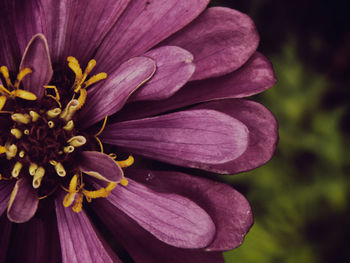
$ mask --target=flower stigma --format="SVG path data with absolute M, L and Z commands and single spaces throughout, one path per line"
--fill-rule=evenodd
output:
M 75 125 L 77 112 L 85 105 L 87 94 L 87 88 L 94 84 L 107 78 L 107 74 L 103 72 L 89 77 L 97 62 L 93 59 L 89 61 L 83 72 L 76 58 L 69 56 L 67 59 L 69 67 L 75 75 L 74 80 L 62 82 L 53 80 L 51 84 L 43 87 L 45 94 L 42 98 L 38 99 L 34 93 L 22 89 L 21 81 L 33 71 L 29 68 L 24 68 L 20 70 L 14 82 L 11 81 L 11 74 L 6 66 L 0 67 L 1 79 L 5 85 L 0 85 L 0 118 L 7 118 L 9 124 L 7 128 L 0 130 L 0 161 L 1 165 L 0 180 L 17 180 L 23 178 L 30 179 L 33 188 L 37 191 L 39 199 L 44 199 L 55 193 L 60 188 L 67 192 L 63 201 L 63 207 L 71 207 L 74 212 L 81 212 L 84 198 L 89 202 L 96 198 L 107 197 L 118 183 L 125 186 L 129 183 L 124 177 L 119 183 L 110 182 L 106 186 L 96 190 L 86 190 L 84 182 L 83 173 L 77 168 L 79 163 L 79 152 L 95 149 L 97 145 L 103 153 L 103 146 L 101 141 L 98 137 L 105 128 L 108 116 L 104 119 L 102 127 L 98 133 L 92 135 L 87 132 L 79 131 Z M 130 155 L 126 160 L 117 161 L 114 153 L 110 157 L 116 161 L 120 168 L 131 166 L 135 159 Z M 67 89 L 68 85 L 72 89 Z

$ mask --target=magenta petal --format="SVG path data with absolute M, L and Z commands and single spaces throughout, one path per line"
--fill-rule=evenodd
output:
M 135 262 L 150 263 L 160 262 L 173 263 L 224 263 L 224 260 L 220 252 L 208 252 L 203 249 L 183 249 L 168 245 L 160 240 L 157 239 L 139 225 L 133 220 L 111 204 L 101 199 L 99 199 L 92 203 L 93 208 L 102 221 L 122 246 L 127 250 L 129 254 Z
M 138 183 L 128 179 L 129 183 L 126 187 L 121 186 L 115 189 L 107 198 L 113 205 L 117 207 L 133 219 L 140 225 L 160 240 L 170 245 L 183 248 L 201 248 L 207 246 L 213 239 L 215 232 L 215 227 L 211 219 L 204 210 L 188 199 L 174 194 L 157 193 Z
M 163 40 L 189 23 L 201 13 L 207 5 L 210 0 L 193 0 L 181 1 L 181 3 L 177 0 L 134 0 L 129 5 L 126 10 L 111 30 L 98 50 L 96 56 L 96 61 L 103 61 L 103 65 L 97 65 L 98 70 L 107 68 L 113 70 L 126 60 L 134 56 L 139 56 Z
M 249 143 L 245 152 L 238 158 L 229 162 L 217 165 L 211 165 L 208 170 L 219 173 L 223 173 L 232 174 L 253 169 L 266 163 L 272 156 L 276 148 L 278 137 L 278 125 L 276 120 L 270 111 L 260 104 L 252 101 L 237 99 L 233 99 L 229 100 L 225 100 L 203 104 L 195 108 L 217 110 L 225 113 L 239 120 L 247 126 L 249 131 Z
M 149 81 L 143 86 L 137 90 L 130 100 L 134 101 L 139 100 L 159 100 L 167 98 L 174 94 L 178 90 L 189 80 L 195 70 L 195 66 L 192 62 L 194 57 L 187 51 L 178 47 L 170 46 L 166 46 L 160 48 L 154 49 L 143 55 L 155 59 L 157 66 L 157 71 L 150 81 Z
M 188 26 L 164 42 L 165 45 L 173 45 L 182 47 L 190 52 L 194 55 L 196 67 L 196 70 L 191 80 L 195 80 L 224 75 L 237 69 L 243 65 L 255 51 L 258 45 L 259 37 L 253 22 L 248 16 L 238 11 L 232 9 L 220 7 L 213 7 L 205 11 L 201 16 Z
M 13 189 L 14 184 L 4 181 L 0 181 L 0 215 L 6 210 L 8 206 L 8 202 L 10 198 L 11 192 Z
M 112 158 L 107 155 L 106 154 L 94 151 L 84 151 L 79 154 L 79 162 L 78 169 L 83 172 L 100 180 L 108 182 L 120 182 L 123 177 L 123 171 Z
M 65 263 L 78 263 L 82 262 L 91 263 L 122 262 L 114 255 L 113 255 L 109 248 L 104 246 L 107 245 L 99 239 L 98 235 L 93 227 L 84 211 L 78 213 L 74 213 L 72 209 L 63 207 L 62 202 L 63 198 L 57 198 L 55 202 L 58 229 L 61 242 L 62 262 Z
M 128 176 L 148 186 L 152 187 L 152 189 L 175 193 L 186 197 L 192 200 L 202 207 L 210 215 L 214 222 L 216 227 L 216 234 L 213 242 L 205 249 L 209 251 L 218 251 L 229 250 L 237 247 L 242 243 L 245 236 L 253 224 L 253 215 L 249 204 L 245 197 L 228 185 L 197 177 L 177 172 L 155 171 L 130 169 L 128 172 Z
M 12 191 L 11 196 L 9 202 L 7 213 L 8 218 L 13 222 L 18 223 L 22 223 L 27 221 L 31 219 L 34 215 L 37 209 L 39 201 L 36 190 L 32 186 L 30 181 L 25 178 L 20 178 L 16 183 Z
M 154 60 L 144 57 L 136 57 L 124 63 L 104 81 L 89 90 L 86 103 L 80 112 L 79 119 L 82 128 L 88 127 L 101 120 L 107 115 L 111 115 L 118 111 L 125 103 L 130 95 L 139 87 L 151 78 L 156 70 L 156 66 Z
M 45 36 L 41 34 L 37 34 L 32 38 L 27 47 L 25 51 L 21 62 L 20 69 L 28 67 L 32 70 L 32 73 L 26 76 L 23 80 L 23 85 L 25 89 L 37 95 L 39 99 L 44 96 L 44 88 L 43 86 L 48 84 L 51 79 L 53 72 L 47 42 Z
M 246 149 L 248 142 L 248 131 L 245 125 L 239 121 L 226 115 L 216 111 L 206 110 L 195 110 L 193 111 L 184 111 L 156 117 L 118 123 L 112 124 L 107 126 L 101 136 L 102 142 L 120 146 L 130 151 L 144 156 L 174 164 L 190 167 L 206 169 L 210 164 L 223 163 L 238 158 Z

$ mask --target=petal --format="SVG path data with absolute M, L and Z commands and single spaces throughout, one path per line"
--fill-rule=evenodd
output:
M 18 223 L 22 223 L 27 221 L 31 219 L 34 215 L 37 209 L 39 201 L 36 190 L 31 186 L 31 182 L 25 178 L 20 178 L 16 183 L 12 191 L 11 196 L 9 202 L 7 213 L 8 218 L 13 222 Z
M 183 87 L 171 97 L 165 100 L 153 102 L 141 102 L 128 104 L 119 115 L 124 120 L 150 116 L 171 110 L 191 105 L 202 102 L 227 98 L 239 98 L 254 95 L 263 91 L 269 88 L 275 84 L 276 80 L 271 63 L 261 54 L 256 52 L 244 66 L 236 71 L 221 77 L 191 82 Z
M 195 108 L 204 109 L 211 109 L 223 112 L 239 120 L 247 126 L 249 131 L 249 143 L 245 152 L 238 158 L 229 162 L 217 165 L 215 164 L 208 167 L 208 170 L 218 173 L 222 173 L 233 174 L 253 169 L 262 165 L 271 159 L 276 149 L 278 137 L 278 125 L 276 120 L 272 113 L 263 106 L 255 102 L 251 101 L 236 99 L 231 99 L 203 104 Z
M 44 88 L 43 86 L 48 84 L 52 77 L 53 73 L 50 56 L 47 43 L 45 36 L 41 34 L 37 34 L 32 38 L 27 47 L 25 51 L 21 62 L 20 69 L 29 67 L 33 72 L 27 76 L 23 80 L 23 84 L 25 89 L 37 95 L 39 99 L 44 96 Z
M 63 207 L 62 202 L 63 198 L 57 198 L 55 202 L 58 228 L 61 243 L 62 259 L 62 263 L 75 263 L 82 262 L 91 263 L 120 262 L 105 244 L 99 239 L 98 235 L 93 227 L 84 211 L 78 213 L 74 213 L 72 209 Z
M 24 262 L 47 263 L 47 262 L 58 263 L 62 262 L 61 255 L 60 244 L 55 213 L 52 211 L 53 203 L 51 202 L 44 205 L 50 205 L 51 209 L 46 207 L 47 211 L 40 213 L 40 217 L 34 217 L 26 223 L 19 224 L 15 224 L 11 232 L 11 238 L 8 250 L 7 251 L 7 262 Z
M 104 118 L 107 115 L 111 115 L 118 111 L 125 103 L 128 98 L 135 90 L 152 77 L 156 69 L 156 66 L 154 60 L 144 57 L 136 57 L 124 63 L 104 81 L 89 90 L 86 104 L 82 109 L 79 115 L 80 124 L 83 128 L 88 127 Z
M 0 181 L 0 215 L 6 210 L 8 206 L 8 202 L 10 198 L 11 192 L 13 189 L 14 184 L 9 182 L 4 181 Z
M 253 22 L 248 16 L 238 11 L 229 8 L 219 7 L 213 7 L 205 11 L 201 16 L 188 26 L 164 42 L 164 45 L 173 45 L 182 47 L 190 52 L 194 55 L 196 67 L 196 70 L 191 80 L 196 80 L 224 75 L 237 69 L 243 65 L 255 51 L 258 45 L 259 37 Z
M 248 131 L 244 124 L 239 121 L 217 111 L 205 110 L 197 110 L 193 111 L 184 111 L 146 119 L 117 123 L 107 126 L 101 136 L 103 142 L 115 145 L 121 146 L 127 150 L 144 156 L 174 164 L 190 167 L 205 169 L 209 164 L 223 163 L 238 158 L 246 149 L 248 142 Z
M 98 216 L 117 240 L 128 252 L 134 261 L 134 262 L 151 263 L 157 262 L 176 263 L 191 263 L 195 262 L 206 263 L 225 263 L 221 253 L 215 252 L 207 252 L 202 249 L 183 249 L 168 245 L 160 240 L 157 239 L 134 221 L 111 204 L 102 199 L 98 199 L 92 203 L 93 208 Z
M 167 98 L 174 94 L 178 90 L 189 80 L 195 70 L 195 66 L 192 62 L 194 57 L 187 51 L 178 47 L 170 46 L 166 46 L 160 48 L 154 49 L 146 53 L 145 56 L 149 57 L 155 60 L 157 64 L 157 71 L 150 81 L 136 91 L 134 95 L 131 98 L 132 101 L 141 100 L 159 100 Z
M 120 182 L 123 177 L 123 172 L 114 160 L 106 154 L 94 151 L 84 151 L 78 154 L 79 164 L 78 169 L 84 173 L 103 181 L 108 182 Z
M 217 251 L 230 250 L 240 245 L 243 241 L 243 239 L 253 224 L 253 215 L 249 204 L 245 197 L 228 185 L 221 183 L 177 172 L 156 171 L 129 169 L 128 176 L 148 186 L 157 191 L 170 192 L 185 196 L 199 205 L 210 215 L 214 222 L 216 227 L 216 233 L 214 241 L 205 249 L 209 251 Z
M 132 57 L 140 55 L 189 23 L 201 13 L 208 4 L 209 0 L 189 0 L 185 1 L 169 0 L 135 0 L 130 3 L 128 7 L 104 40 L 102 44 L 99 48 L 96 55 L 96 60 L 103 62 L 103 69 L 108 69 L 112 71 L 118 67 L 122 62 Z M 102 69 L 102 65 L 97 67 Z
M 114 190 L 107 198 L 113 205 L 117 207 L 134 220 L 140 225 L 160 240 L 170 245 L 183 248 L 201 248 L 207 246 L 212 240 L 215 233 L 215 227 L 211 219 L 205 211 L 190 200 L 179 195 L 159 193 L 153 191 L 142 185 L 131 180 L 126 187 L 121 186 Z

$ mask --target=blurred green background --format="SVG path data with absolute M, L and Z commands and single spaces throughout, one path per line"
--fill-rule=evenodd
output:
M 274 113 L 279 122 L 279 145 L 274 158 L 266 165 L 253 171 L 224 178 L 249 199 L 255 216 L 255 223 L 241 247 L 225 253 L 226 262 L 245 263 L 295 263 L 343 263 L 350 262 L 350 218 L 349 199 L 350 171 L 350 156 L 349 151 L 350 139 L 350 8 L 347 1 L 307 0 L 284 1 L 271 0 L 216 0 L 211 4 L 234 8 L 250 15 L 255 22 L 261 37 L 259 50 L 272 61 L 278 80 L 278 84 L 266 92 L 253 98 L 262 103 Z

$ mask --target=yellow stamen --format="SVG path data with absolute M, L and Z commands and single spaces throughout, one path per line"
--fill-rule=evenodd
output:
M 71 131 L 73 129 L 74 125 L 74 124 L 73 120 L 69 120 L 71 121 L 66 122 L 68 123 L 62 128 L 67 131 Z
M 0 92 L 4 94 L 11 95 L 11 92 L 2 85 L 0 85 Z
M 45 91 L 45 96 L 49 97 L 55 100 L 61 109 L 62 107 L 62 106 L 60 102 L 60 96 L 56 86 L 46 85 L 45 87 L 44 85 Z M 52 95 L 47 93 L 47 89 L 53 89 L 55 93 L 55 96 Z
M 45 175 L 45 169 L 43 167 L 39 166 L 36 171 L 33 177 L 32 186 L 36 189 L 40 187 L 41 183 L 42 180 L 44 175 Z
M 114 153 L 110 153 L 109 155 L 114 161 L 117 157 L 118 156 Z
M 64 177 L 66 174 L 66 172 L 63 166 L 60 162 L 57 162 L 55 166 L 54 165 L 57 174 L 61 177 Z
M 90 191 L 83 189 L 83 193 L 87 199 L 94 199 L 103 197 L 103 198 L 107 197 L 110 193 L 117 185 L 117 183 L 109 183 L 107 187 L 105 188 L 103 188 L 103 187 L 97 190 L 91 191 Z
M 79 213 L 82 209 L 83 196 L 82 194 L 78 194 L 77 198 L 76 199 L 75 203 L 72 208 L 73 211 L 77 213 Z
M 11 115 L 12 120 L 19 123 L 25 124 L 29 124 L 31 122 L 31 118 L 29 114 L 28 114 L 15 113 Z
M 87 141 L 85 137 L 83 136 L 75 136 L 73 137 L 67 141 L 71 146 L 75 147 L 79 147 L 83 146 L 86 142 Z
M 18 89 L 21 82 L 25 76 L 31 73 L 32 73 L 32 71 L 29 67 L 21 69 L 17 76 L 17 78 L 15 82 L 14 87 L 16 89 Z
M 53 121 L 49 121 L 48 124 L 49 128 L 53 128 L 55 125 Z
M 10 130 L 11 134 L 17 139 L 20 139 L 22 136 L 22 132 L 18 129 L 14 128 Z
M 87 80 L 84 84 L 84 89 L 85 89 L 90 86 L 101 80 L 103 80 L 107 78 L 108 77 L 107 73 L 103 72 L 102 72 L 100 73 L 99 73 L 95 75 L 94 75 Z
M 128 180 L 124 177 L 120 182 L 121 185 L 126 186 L 128 185 Z
M 23 166 L 20 162 L 16 162 L 11 173 L 12 177 L 17 178 Z
M 78 180 L 78 176 L 79 175 L 75 174 L 70 181 L 69 188 L 69 192 L 72 193 L 74 192 L 75 194 L 77 187 Z
M 10 79 L 8 68 L 5 66 L 1 66 L 0 68 L 0 72 L 1 72 L 5 80 L 8 87 L 13 87 L 12 83 Z
M 29 100 L 32 101 L 37 100 L 37 96 L 34 94 L 28 91 L 20 89 L 16 89 L 18 90 L 15 90 L 11 92 L 11 96 L 16 97 L 18 97 L 25 100 Z
M 100 150 L 103 154 L 104 150 L 103 145 L 101 141 L 98 137 L 95 136 L 95 138 L 98 143 L 100 147 Z
M 101 128 L 95 135 L 96 137 L 100 135 L 103 131 L 106 125 L 108 117 L 108 115 L 106 115 L 104 119 L 104 121 Z
M 46 112 L 47 117 L 50 119 L 55 118 L 61 114 L 62 110 L 59 108 L 55 108 L 53 109 L 52 109 Z
M 73 152 L 75 148 L 74 147 L 70 145 L 70 146 L 63 147 L 65 148 L 62 150 L 66 153 L 72 153 Z
M 31 163 L 29 167 L 29 173 L 31 176 L 35 176 L 33 175 L 35 174 L 37 169 L 38 169 L 38 165 L 34 163 Z
M 63 202 L 63 206 L 66 207 L 67 207 L 71 206 L 74 201 L 76 194 L 77 193 L 67 193 L 64 198 Z
M 6 153 L 7 149 L 6 151 L 6 147 L 2 146 L 0 146 L 0 154 Z
M 79 104 L 79 108 L 77 109 L 81 109 L 82 107 L 85 103 L 87 95 L 87 93 L 86 89 L 80 89 L 80 94 L 78 98 Z
M 31 132 L 27 129 L 25 129 L 24 132 L 25 135 L 29 135 L 30 133 Z
M 120 161 L 116 161 L 119 167 L 121 168 L 125 168 L 130 166 L 134 163 L 134 159 L 132 155 L 130 155 L 126 160 Z
M 32 122 L 35 122 L 39 119 L 40 115 L 34 111 L 30 111 L 29 114 L 31 117 L 32 118 Z
M 5 96 L 0 96 L 0 111 L 3 109 L 6 103 L 7 97 Z
M 19 157 L 22 158 L 25 156 L 25 153 L 22 149 L 19 154 Z
M 9 160 L 16 156 L 17 152 L 17 146 L 15 144 L 11 144 L 11 145 L 5 147 L 7 148 L 6 155 L 7 159 Z
M 75 80 L 74 85 L 77 85 L 79 83 L 83 76 L 82 70 L 77 59 L 71 56 L 70 55 L 67 59 L 68 63 L 69 61 L 68 65 L 75 74 Z
M 74 99 L 68 103 L 66 107 L 63 111 L 59 117 L 67 122 L 72 118 L 74 114 L 79 108 L 79 101 Z

